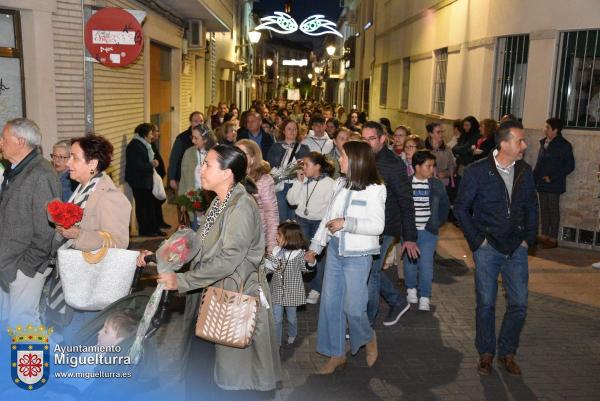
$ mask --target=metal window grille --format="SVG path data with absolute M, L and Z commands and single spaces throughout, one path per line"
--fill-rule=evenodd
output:
M 446 83 L 448 56 L 447 47 L 435 51 L 435 61 L 434 82 L 433 91 L 432 114 L 443 115 L 445 106 Z
M 382 65 L 381 66 L 380 88 L 380 92 L 379 101 L 380 105 L 385 106 L 387 103 L 387 97 L 388 75 L 388 64 L 386 63 Z
M 366 112 L 367 114 L 369 111 L 369 107 L 370 87 L 370 79 L 368 78 L 363 80 L 362 85 L 363 89 L 362 94 L 362 111 Z
M 507 114 L 512 114 L 520 120 L 523 116 L 523 108 L 528 61 L 529 39 L 529 35 L 515 35 L 498 38 L 496 56 L 495 79 L 494 106 L 494 113 L 498 119 Z
M 409 100 L 410 78 L 410 57 L 405 57 L 402 64 L 403 70 L 402 77 L 401 108 L 407 111 L 409 104 Z
M 554 114 L 563 120 L 564 127 L 598 129 L 600 125 L 600 30 L 585 30 L 583 31 L 574 31 L 561 33 L 559 45 L 559 56 L 556 68 L 556 81 L 554 101 Z

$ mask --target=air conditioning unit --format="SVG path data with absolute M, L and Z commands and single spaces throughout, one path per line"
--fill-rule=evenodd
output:
M 189 49 L 200 49 L 204 47 L 204 29 L 202 20 L 188 20 L 187 30 L 186 31 L 187 45 Z

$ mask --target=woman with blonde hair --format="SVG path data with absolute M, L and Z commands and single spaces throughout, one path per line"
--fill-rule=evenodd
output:
M 254 141 L 247 139 L 241 139 L 234 144 L 245 153 L 248 159 L 247 168 L 247 176 L 251 178 L 256 184 L 257 192 L 254 196 L 257 201 L 264 229 L 267 252 L 270 253 L 277 244 L 277 230 L 279 223 L 279 214 L 274 181 L 270 173 L 271 168 L 268 162 L 264 161 L 261 149 Z

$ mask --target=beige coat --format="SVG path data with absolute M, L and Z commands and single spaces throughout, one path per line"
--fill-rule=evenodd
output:
M 96 187 L 90 196 L 86 204 L 82 220 L 80 226 L 80 234 L 73 242 L 72 248 L 84 251 L 90 251 L 98 249 L 102 246 L 102 238 L 97 231 L 104 231 L 110 233 L 117 248 L 127 249 L 129 242 L 129 227 L 131 212 L 131 204 L 121 191 L 116 186 L 107 174 L 97 183 Z
M 201 246 L 189 272 L 177 274 L 178 289 L 180 293 L 184 293 L 213 285 L 230 276 L 234 279 L 224 280 L 224 288 L 230 290 L 238 290 L 236 283 L 245 282 L 244 293 L 258 296 L 258 290 L 261 286 L 265 296 L 270 299 L 270 291 L 264 275 L 255 274 L 262 259 L 265 249 L 263 231 L 257 204 L 253 197 L 247 193 L 242 185 L 237 184 L 225 209 L 219 216 Z M 230 390 L 259 390 L 266 391 L 274 389 L 279 378 L 281 370 L 277 343 L 274 332 L 274 322 L 271 310 L 261 306 L 258 312 L 255 332 L 251 345 L 244 349 L 240 349 L 216 345 L 215 380 L 219 387 Z M 200 294 L 196 292 L 187 296 L 183 330 L 185 338 L 184 356 L 188 355 L 199 307 Z M 203 217 L 198 234 L 199 236 L 204 223 Z

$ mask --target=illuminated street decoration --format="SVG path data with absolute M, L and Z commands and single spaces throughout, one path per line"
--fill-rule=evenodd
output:
M 341 33 L 335 29 L 336 25 L 334 22 L 324 19 L 324 15 L 314 15 L 307 18 L 301 22 L 300 27 L 292 16 L 280 11 L 273 13 L 276 15 L 260 18 L 261 24 L 256 27 L 255 30 L 270 30 L 282 34 L 290 34 L 299 30 L 305 34 L 312 36 L 318 36 L 328 34 L 334 34 L 340 37 L 344 37 Z
M 300 66 L 300 67 L 309 65 L 308 64 L 308 60 L 306 59 L 285 59 L 282 61 L 282 65 L 287 66 Z

